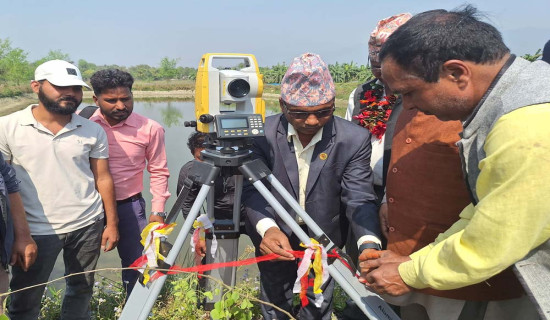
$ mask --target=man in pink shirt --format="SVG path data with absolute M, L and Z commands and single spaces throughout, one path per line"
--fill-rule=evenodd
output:
M 165 149 L 164 129 L 156 122 L 133 112 L 133 97 L 132 92 L 133 78 L 129 73 L 116 69 L 108 69 L 96 72 L 90 79 L 94 92 L 94 101 L 99 108 L 89 119 L 102 126 L 106 133 L 109 143 L 109 166 L 114 181 L 119 221 L 120 240 L 118 244 L 118 252 L 121 259 L 122 267 L 127 267 L 142 255 L 143 247 L 140 242 L 141 232 L 147 224 L 145 209 L 146 205 L 141 193 L 143 189 L 143 172 L 146 167 L 150 174 L 150 190 L 153 196 L 152 201 L 152 211 L 148 222 L 163 222 L 166 216 L 165 203 L 170 195 L 168 188 L 168 180 L 169 174 Z M 123 283 L 129 296 L 139 274 L 133 270 L 123 270 L 122 275 Z

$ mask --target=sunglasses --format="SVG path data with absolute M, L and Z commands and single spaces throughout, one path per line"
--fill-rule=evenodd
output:
M 332 115 L 335 109 L 335 105 L 333 105 L 327 109 L 323 109 L 318 111 L 313 112 L 303 111 L 290 111 L 288 107 L 284 102 L 283 104 L 286 109 L 288 115 L 296 119 L 302 119 L 300 120 L 306 119 L 312 114 L 316 116 L 318 118 L 323 118 Z

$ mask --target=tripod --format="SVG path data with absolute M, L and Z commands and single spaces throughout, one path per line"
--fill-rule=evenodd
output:
M 168 223 L 174 220 L 193 184 L 203 184 L 179 233 L 169 253 L 163 262 L 172 265 L 181 249 L 194 221 L 197 217 L 201 207 L 222 167 L 233 167 L 238 169 L 242 175 L 238 175 L 235 190 L 235 202 L 239 202 L 239 209 L 243 175 L 249 181 L 266 200 L 274 210 L 291 229 L 301 242 L 307 245 L 311 243 L 309 236 L 275 198 L 260 180 L 265 178 L 303 220 L 311 232 L 315 235 L 315 239 L 326 248 L 327 252 L 336 253 L 342 258 L 329 261 L 328 272 L 358 306 L 365 315 L 372 319 L 380 319 L 395 320 L 399 318 L 387 304 L 377 295 L 367 290 L 365 286 L 355 279 L 355 271 L 351 271 L 348 265 L 355 270 L 354 265 L 349 257 L 328 238 L 320 228 L 302 208 L 289 192 L 285 189 L 261 160 L 251 160 L 251 153 L 250 149 L 251 139 L 228 141 L 223 142 L 221 150 L 210 148 L 202 152 L 204 162 L 195 162 L 188 177 L 189 181 L 185 183 L 184 188 L 180 193 L 166 220 Z M 167 276 L 162 276 L 150 284 L 145 286 L 138 283 L 134 288 L 119 319 L 126 320 L 146 320 L 166 280 Z M 241 214 L 234 214 L 234 220 Z M 238 229 L 238 223 L 233 225 Z M 240 149 L 235 150 L 234 145 Z

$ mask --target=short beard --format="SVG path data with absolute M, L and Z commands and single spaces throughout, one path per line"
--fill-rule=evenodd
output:
M 38 96 L 39 100 L 49 112 L 56 114 L 63 115 L 71 115 L 76 111 L 82 100 L 78 100 L 72 97 L 67 97 L 61 98 L 55 101 L 46 97 L 42 90 L 42 87 L 39 88 Z M 64 108 L 59 103 L 63 101 L 73 102 L 73 104 L 67 104 Z

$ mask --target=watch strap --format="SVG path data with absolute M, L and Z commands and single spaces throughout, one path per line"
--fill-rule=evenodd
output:
M 166 218 L 167 216 L 167 212 L 151 212 L 151 215 L 154 215 L 159 216 L 163 218 Z
M 374 249 L 379 251 L 382 249 L 380 245 L 378 243 L 370 242 L 366 242 L 368 243 L 364 243 L 359 246 L 359 254 L 361 254 L 364 250 L 369 249 Z

